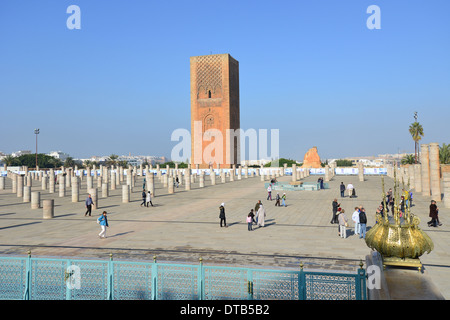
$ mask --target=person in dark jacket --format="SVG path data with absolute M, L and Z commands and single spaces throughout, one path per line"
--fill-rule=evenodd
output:
M 219 208 L 220 212 L 219 214 L 220 222 L 220 227 L 225 226 L 223 227 L 227 227 L 226 222 L 224 203 L 222 203 Z
M 431 221 L 428 222 L 428 226 L 437 227 L 438 221 L 438 210 L 439 210 L 436 204 L 436 201 L 432 200 L 431 200 L 429 217 L 431 217 Z
M 365 238 L 367 221 L 367 217 L 364 208 L 361 208 L 359 215 L 360 233 L 359 238 Z
M 341 182 L 340 187 L 340 189 L 341 197 L 345 197 L 345 190 L 346 188 L 343 182 Z
M 142 192 L 142 203 L 140 204 L 141 208 L 144 204 L 145 207 L 146 203 L 146 195 L 145 188 Z
M 333 212 L 332 218 L 330 222 L 331 224 L 338 223 L 338 218 L 336 214 L 340 205 L 337 201 L 337 199 L 335 198 L 332 203 L 332 214 Z
M 86 217 L 88 215 L 91 216 L 92 207 L 94 204 L 93 200 L 91 196 L 91 194 L 89 194 L 85 202 L 85 203 L 87 210 L 85 214 Z

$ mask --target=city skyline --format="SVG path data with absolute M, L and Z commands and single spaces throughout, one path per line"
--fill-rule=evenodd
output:
M 4 121 L 0 129 L 1 139 L 0 150 L 6 153 L 22 150 L 36 151 L 34 129 L 39 128 L 38 151 L 62 150 L 75 158 L 87 158 L 93 155 L 154 154 L 170 158 L 172 148 L 178 143 L 171 141 L 171 133 L 178 128 L 190 129 L 189 57 L 214 53 L 229 53 L 240 62 L 240 90 L 241 124 L 242 129 L 280 129 L 280 157 L 301 160 L 308 149 L 316 145 L 322 159 L 397 153 L 415 148 L 408 130 L 416 111 L 425 133 L 421 143 L 449 143 L 450 135 L 445 123 L 450 116 L 450 62 L 448 58 L 450 25 L 445 13 L 450 11 L 450 4 L 445 1 L 395 1 L 348 1 L 342 4 L 331 1 L 264 1 L 254 2 L 230 1 L 227 6 L 203 1 L 161 3 L 113 1 L 103 2 L 80 1 L 55 3 L 51 1 L 26 1 L 20 5 L 11 0 L 0 3 L 0 39 L 6 50 L 1 50 L 0 104 Z M 73 3 L 81 8 L 81 30 L 67 29 L 66 21 L 70 15 L 65 11 Z M 370 16 L 366 11 L 371 4 L 381 8 L 381 29 L 369 30 L 365 23 Z

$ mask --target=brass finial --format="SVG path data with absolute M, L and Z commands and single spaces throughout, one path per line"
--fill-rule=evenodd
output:
M 153 255 L 153 260 L 155 264 L 156 262 L 157 256 L 155 255 Z

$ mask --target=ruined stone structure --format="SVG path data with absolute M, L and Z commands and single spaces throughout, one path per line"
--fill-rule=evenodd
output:
M 309 149 L 305 155 L 304 158 L 302 166 L 304 168 L 321 168 L 321 162 L 320 158 L 318 154 L 317 147 L 312 147 L 314 148 Z

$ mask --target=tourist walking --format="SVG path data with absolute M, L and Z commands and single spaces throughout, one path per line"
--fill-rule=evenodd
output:
M 146 193 L 144 189 L 142 192 L 142 203 L 140 204 L 141 208 L 144 204 L 145 207 L 146 203 Z
M 259 206 L 259 208 L 256 215 L 257 219 L 257 225 L 260 227 L 264 227 L 265 225 L 265 220 L 266 214 L 265 209 L 262 203 L 260 203 Z
M 283 196 L 281 197 L 282 199 L 282 206 L 286 207 L 287 206 L 285 200 L 286 202 L 286 193 L 283 193 Z
M 438 212 L 439 208 L 437 207 L 436 202 L 435 200 L 431 200 L 431 203 L 429 207 L 430 212 L 429 213 L 429 217 L 431 217 L 431 221 L 430 221 L 427 223 L 429 227 L 437 227 L 438 225 Z M 440 223 L 439 225 L 441 225 Z
M 91 199 L 91 194 L 89 194 L 85 202 L 85 203 L 87 210 L 85 214 L 86 217 L 88 215 L 91 216 L 91 213 L 92 207 L 94 204 L 92 197 Z
M 102 239 L 106 238 L 106 228 L 109 227 L 107 216 L 107 212 L 105 211 L 103 211 L 102 215 L 97 219 L 97 223 L 101 226 L 101 231 L 98 236 L 99 236 L 100 239 Z
M 277 191 L 276 197 L 276 201 L 275 206 L 280 206 L 280 199 L 281 199 L 279 194 Z
M 353 187 L 352 183 L 350 183 L 347 185 L 347 189 L 349 197 L 352 198 L 354 186 Z
M 220 212 L 219 213 L 220 223 L 220 227 L 227 227 L 226 223 L 225 208 L 224 209 L 225 204 L 223 203 L 222 203 L 219 208 Z
M 337 215 L 338 209 L 340 206 L 340 204 L 338 203 L 336 198 L 335 198 L 332 203 L 332 218 L 330 222 L 332 224 L 338 223 Z
M 147 208 L 150 203 L 152 207 L 153 205 L 151 199 L 151 193 L 152 192 L 148 191 L 146 197 L 146 206 Z
M 355 210 L 353 214 L 352 215 L 352 219 L 355 225 L 355 234 L 360 234 L 360 225 L 359 218 L 360 208 L 356 207 L 355 206 Z
M 257 224 L 258 220 L 257 214 L 261 205 L 262 205 L 261 200 L 258 200 L 257 205 L 256 203 L 254 211 L 255 213 L 255 220 Z
M 267 189 L 268 193 L 268 194 L 267 200 L 271 199 L 269 200 L 272 201 L 271 193 L 272 189 L 270 183 Z
M 363 209 L 362 207 L 359 214 L 360 235 L 359 238 L 364 238 L 365 240 L 366 230 L 367 218 L 364 207 Z
M 346 188 L 343 182 L 341 182 L 340 187 L 340 193 L 342 198 L 345 197 L 345 190 Z
M 339 236 L 343 238 L 346 238 L 347 236 L 346 229 L 348 225 L 348 220 L 345 214 L 345 210 L 343 209 L 342 208 L 338 215 L 339 225 Z

